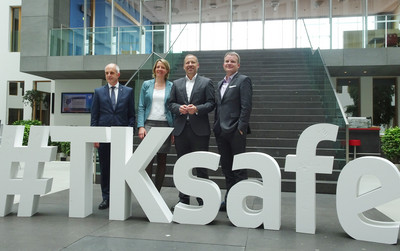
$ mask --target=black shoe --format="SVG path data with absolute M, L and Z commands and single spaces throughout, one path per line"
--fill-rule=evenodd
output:
M 100 203 L 98 208 L 99 210 L 103 210 L 109 208 L 109 200 L 105 199 L 107 200 L 104 200 Z
M 222 202 L 220 206 L 220 211 L 226 211 L 226 203 L 224 202 Z

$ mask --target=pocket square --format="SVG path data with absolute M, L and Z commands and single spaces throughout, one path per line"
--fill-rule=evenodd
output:
M 229 88 L 235 88 L 237 86 L 235 85 L 231 85 L 233 86 L 229 86 Z

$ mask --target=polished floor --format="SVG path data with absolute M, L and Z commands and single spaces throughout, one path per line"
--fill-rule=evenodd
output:
M 24 218 L 16 216 L 18 204 L 14 204 L 13 213 L 5 217 L 0 218 L 0 250 L 169 250 L 285 250 L 396 250 L 400 250 L 400 242 L 396 245 L 388 245 L 354 240 L 345 233 L 339 223 L 336 212 L 335 195 L 317 194 L 317 201 L 316 220 L 317 226 L 315 235 L 295 233 L 295 193 L 282 193 L 282 222 L 280 231 L 265 230 L 261 228 L 253 229 L 239 228 L 232 225 L 227 217 L 226 212 L 220 212 L 215 220 L 210 224 L 202 226 L 172 223 L 168 224 L 150 223 L 147 219 L 139 204 L 134 200 L 132 205 L 133 209 L 133 216 L 125 221 L 109 221 L 108 216 L 108 210 L 99 211 L 97 207 L 101 198 L 99 185 L 93 185 L 94 193 L 93 214 L 81 219 L 68 217 L 68 203 L 69 199 L 68 180 L 68 166 L 53 168 L 46 168 L 45 177 L 54 177 L 54 188 L 51 194 L 44 196 L 40 199 L 39 212 L 35 216 Z M 161 195 L 169 206 L 176 204 L 178 191 L 174 188 L 162 188 Z M 366 213 L 368 217 L 376 220 L 393 221 L 389 217 L 375 208 Z M 249 203 L 256 208 L 260 208 L 262 202 L 257 198 L 252 198 Z M 394 212 L 400 212 L 398 204 L 387 206 Z M 364 185 L 364 190 L 372 185 Z M 391 218 L 398 217 L 395 213 Z

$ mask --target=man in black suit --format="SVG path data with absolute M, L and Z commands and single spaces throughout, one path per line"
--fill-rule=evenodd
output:
M 174 116 L 174 129 L 173 134 L 175 138 L 175 145 L 178 158 L 188 153 L 196 151 L 208 151 L 209 141 L 211 132 L 208 115 L 213 110 L 215 105 L 214 88 L 212 81 L 208 78 L 200 76 L 197 73 L 199 67 L 199 63 L 196 56 L 190 54 L 185 57 L 183 67 L 186 73 L 186 77 L 175 80 L 171 92 L 168 106 Z M 203 178 L 208 179 L 207 169 L 203 168 L 196 168 L 197 176 Z M 189 204 L 190 200 L 188 195 L 179 192 L 179 201 L 185 204 Z M 202 198 L 197 198 L 199 205 L 203 204 Z
M 232 171 L 233 157 L 237 154 L 245 152 L 246 144 L 246 135 L 250 132 L 249 121 L 252 108 L 252 83 L 250 77 L 237 73 L 240 66 L 240 56 L 235 52 L 227 52 L 224 57 L 223 67 L 227 75 L 218 83 L 216 93 L 216 106 L 214 126 L 213 130 L 216 137 L 220 157 L 221 167 L 226 179 L 226 187 L 227 191 L 225 197 L 225 201 L 221 203 L 221 211 L 226 210 L 226 201 L 227 195 L 231 187 L 241 180 L 247 179 L 247 170 L 240 170 Z
M 108 64 L 105 68 L 105 77 L 108 83 L 107 85 L 95 89 L 91 112 L 91 126 L 127 126 L 134 127 L 135 123 L 134 96 L 133 89 L 120 84 L 118 81 L 120 74 L 120 70 L 117 64 Z M 95 147 L 98 148 L 100 166 L 101 178 L 102 201 L 99 206 L 100 211 L 109 207 L 110 175 L 110 143 L 95 143 Z

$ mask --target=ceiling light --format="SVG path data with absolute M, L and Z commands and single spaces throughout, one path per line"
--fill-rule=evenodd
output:
M 274 12 L 277 11 L 278 8 L 280 3 L 279 4 L 279 0 L 271 0 L 271 4 L 270 4 L 273 9 Z
M 314 6 L 317 8 L 320 7 L 323 3 L 325 1 L 321 0 L 317 0 L 314 2 Z

